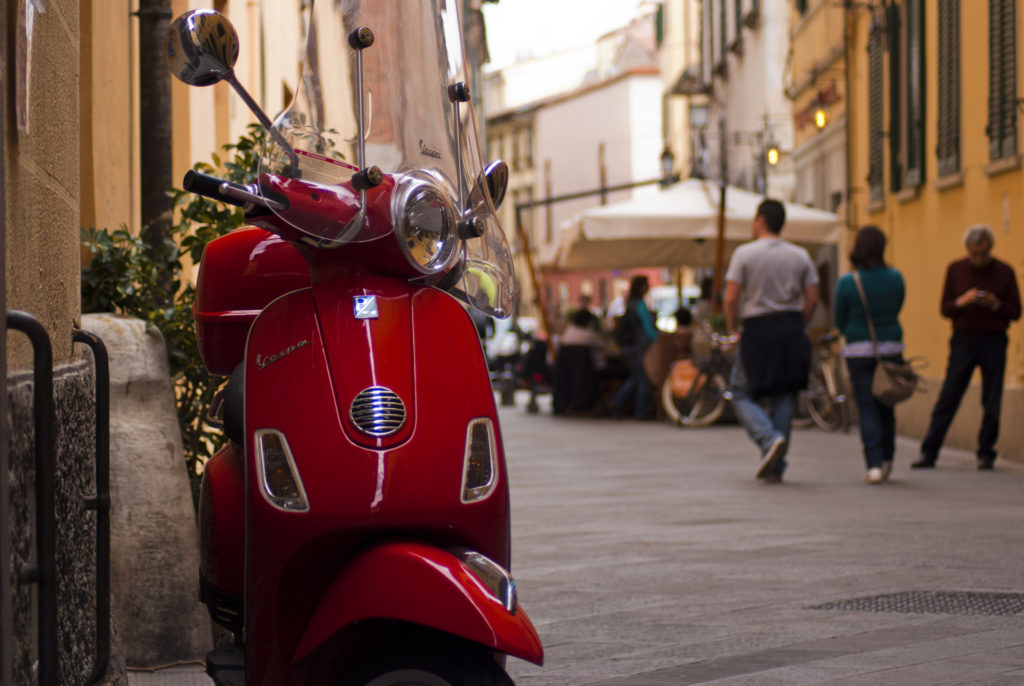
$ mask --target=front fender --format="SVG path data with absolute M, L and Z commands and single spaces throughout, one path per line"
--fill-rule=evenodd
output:
M 543 647 L 535 629 L 521 607 L 510 613 L 460 558 L 448 551 L 420 543 L 394 542 L 374 547 L 357 558 L 334 580 L 316 608 L 293 657 L 297 661 L 305 657 L 342 628 L 357 621 L 372 619 L 390 619 L 418 624 L 436 629 L 476 642 L 496 651 L 524 659 L 539 665 L 543 663 Z

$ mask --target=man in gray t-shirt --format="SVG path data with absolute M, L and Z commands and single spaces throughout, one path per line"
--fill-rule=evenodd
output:
M 804 330 L 818 303 L 818 276 L 806 250 L 779 238 L 785 219 L 784 205 L 771 199 L 762 202 L 753 221 L 754 240 L 737 248 L 728 266 L 723 304 L 728 332 L 743 337 L 730 380 L 733 405 L 739 420 L 760 450 L 761 458 L 756 477 L 772 483 L 781 482 L 797 394 L 806 384 L 810 363 L 810 343 Z

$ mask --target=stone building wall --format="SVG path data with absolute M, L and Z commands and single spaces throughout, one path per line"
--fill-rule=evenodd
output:
M 84 499 L 95 496 L 95 428 L 94 371 L 91 356 L 87 353 L 73 362 L 58 366 L 54 371 L 56 477 L 58 645 L 58 683 L 71 686 L 86 683 L 95 660 L 96 572 L 96 513 L 84 507 Z M 33 400 L 33 382 L 31 372 L 19 372 L 8 377 L 8 397 L 10 444 L 12 562 L 15 578 L 13 593 L 14 654 L 13 658 L 14 684 L 18 686 L 34 684 L 33 665 L 36 649 L 36 624 L 33 599 L 36 593 L 36 585 L 19 582 L 17 578 L 24 564 L 36 560 L 34 545 L 34 494 L 35 474 Z M 100 684 L 127 685 L 124 662 L 115 648 L 104 680 Z

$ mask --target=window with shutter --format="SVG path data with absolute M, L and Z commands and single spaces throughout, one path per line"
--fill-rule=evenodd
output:
M 954 174 L 960 171 L 960 135 L 961 131 L 960 112 L 961 73 L 960 0 L 938 0 L 938 91 L 937 95 L 938 107 L 936 151 L 939 177 Z
M 925 132 L 924 11 L 924 0 L 907 0 L 904 5 L 903 37 L 904 51 L 904 70 L 906 85 L 904 91 L 906 99 L 901 125 L 903 136 L 902 158 L 905 165 L 904 186 L 918 186 L 923 183 L 925 174 L 925 151 L 924 138 Z
M 727 61 L 728 32 L 727 13 L 727 7 L 726 0 L 718 0 L 720 37 L 720 49 L 719 58 L 724 68 Z
M 655 20 L 656 48 L 661 48 L 664 42 L 665 32 L 665 6 L 659 2 L 656 9 Z
M 904 51 L 901 15 L 901 7 L 889 5 L 886 12 L 886 20 L 889 55 L 889 110 L 890 190 L 895 193 L 902 188 L 904 165 L 903 130 L 906 94 L 903 85 L 903 57 Z
M 701 71 L 701 83 L 708 84 L 712 84 L 712 77 L 714 62 L 714 52 L 712 22 L 710 14 L 706 12 L 702 12 L 701 20 L 700 45 L 701 63 L 700 67 Z
M 872 26 L 868 42 L 868 103 L 869 107 L 868 126 L 868 146 L 869 150 L 868 171 L 869 201 L 874 204 L 884 200 L 884 61 L 884 42 L 885 30 L 882 24 L 876 20 Z
M 990 144 L 990 161 L 1017 155 L 1017 114 L 1015 0 L 989 0 L 989 108 L 987 132 Z

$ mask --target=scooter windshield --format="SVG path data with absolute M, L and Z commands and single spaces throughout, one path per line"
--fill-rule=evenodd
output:
M 484 174 L 473 109 L 459 85 L 470 83 L 461 35 L 460 1 L 454 0 L 347 0 L 339 2 L 318 1 L 306 10 L 307 33 L 301 80 L 292 104 L 275 120 L 274 129 L 281 135 L 270 139 L 260 159 L 261 189 L 267 195 L 301 184 L 306 197 L 331 199 L 331 213 L 317 213 L 298 203 L 274 204 L 274 212 L 320 247 L 333 248 L 357 241 L 377 240 L 394 226 L 366 228 L 367 191 L 361 191 L 360 171 L 376 166 L 393 185 L 410 178 L 429 186 L 433 205 L 473 231 L 461 233 L 480 237 L 459 238 L 457 231 L 431 233 L 432 219 L 425 219 L 426 242 L 460 241 L 460 279 L 449 290 L 487 314 L 504 318 L 511 314 L 517 290 L 510 253 Z

